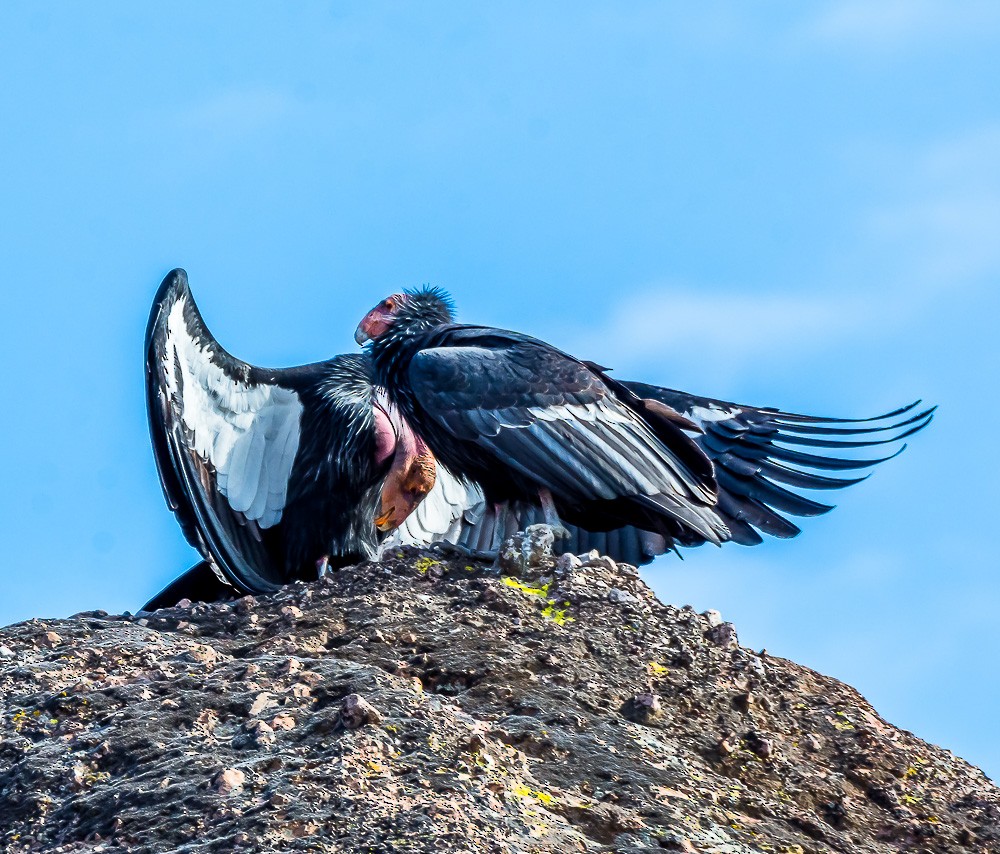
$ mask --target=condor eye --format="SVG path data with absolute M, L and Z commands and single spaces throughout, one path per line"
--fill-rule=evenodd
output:
M 390 297 L 384 300 L 383 304 L 386 309 L 390 311 L 395 310 L 396 306 L 395 300 Z

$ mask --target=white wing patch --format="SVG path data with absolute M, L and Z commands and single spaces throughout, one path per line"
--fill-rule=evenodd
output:
M 172 400 L 179 401 L 181 418 L 190 435 L 192 448 L 215 468 L 218 488 L 233 508 L 262 528 L 269 528 L 280 521 L 287 496 L 288 483 L 300 438 L 300 426 L 303 407 L 296 392 L 278 386 L 246 384 L 233 379 L 211 361 L 212 351 L 191 338 L 184 320 L 185 298 L 175 302 L 168 318 L 165 354 L 168 362 L 160 367 L 164 372 L 165 386 Z
M 436 479 L 433 487 L 418 506 L 396 530 L 382 544 L 382 550 L 396 546 L 424 546 L 440 541 L 455 543 L 461 535 L 463 518 L 466 512 L 485 509 L 485 500 L 482 492 L 477 484 L 460 480 L 438 461 Z
M 744 410 L 740 409 L 730 409 L 721 407 L 711 404 L 710 407 L 698 406 L 692 407 L 688 416 L 701 423 L 717 422 L 732 419 L 739 415 Z
M 545 421 L 570 421 L 595 422 L 599 420 L 603 422 L 632 423 L 634 419 L 619 407 L 609 406 L 604 400 L 596 403 L 580 404 L 566 404 L 543 407 L 529 407 L 528 411 L 535 419 Z

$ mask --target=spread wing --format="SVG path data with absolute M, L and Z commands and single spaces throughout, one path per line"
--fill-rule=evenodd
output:
M 688 422 L 687 429 L 714 464 L 719 487 L 718 509 L 724 516 L 734 541 L 751 546 L 763 541 L 758 531 L 778 537 L 794 537 L 801 530 L 781 514 L 813 516 L 828 512 L 833 507 L 798 494 L 794 489 L 828 490 L 847 487 L 868 477 L 835 477 L 820 472 L 863 470 L 894 457 L 905 448 L 905 444 L 889 456 L 859 460 L 841 456 L 840 452 L 897 443 L 925 427 L 932 420 L 934 408 L 918 410 L 919 402 L 870 419 L 850 419 L 814 417 L 720 401 L 642 383 L 624 381 L 623 385 L 641 398 L 664 404 Z
M 155 298 L 146 335 L 146 380 L 149 423 L 158 470 L 167 502 L 178 518 L 188 541 L 232 584 L 243 592 L 268 592 L 284 583 L 271 561 L 264 544 L 264 532 L 280 521 L 287 497 L 289 479 L 298 446 L 303 406 L 296 392 L 277 383 L 277 372 L 268 372 L 235 359 L 219 345 L 204 324 L 190 292 L 185 271 L 177 269 L 167 275 Z
M 701 451 L 680 431 L 656 430 L 610 390 L 600 375 L 586 365 L 534 339 L 516 334 L 474 327 L 453 327 L 440 342 L 447 345 L 420 350 L 413 358 L 409 370 L 410 388 L 426 415 L 452 438 L 477 445 L 487 458 L 515 473 L 525 483 L 550 490 L 558 502 L 575 507 L 589 502 L 628 499 L 677 520 L 703 540 L 718 543 L 728 538 L 728 531 L 714 509 L 716 486 L 711 466 Z

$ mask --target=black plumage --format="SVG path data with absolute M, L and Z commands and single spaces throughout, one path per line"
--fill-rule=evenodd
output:
M 187 538 L 225 583 L 244 593 L 268 592 L 296 578 L 316 578 L 317 562 L 328 558 L 333 564 L 359 560 L 375 553 L 380 536 L 375 527 L 380 489 L 391 462 L 377 459 L 375 394 L 369 360 L 361 354 L 338 356 L 320 363 L 280 370 L 258 368 L 236 359 L 219 345 L 203 322 L 192 297 L 184 270 L 174 270 L 165 278 L 155 298 L 146 335 L 146 382 L 150 432 L 163 491 Z
M 777 537 L 793 537 L 801 530 L 779 513 L 810 517 L 828 512 L 833 506 L 792 493 L 786 486 L 815 490 L 841 489 L 859 482 L 867 477 L 834 477 L 814 471 L 846 471 L 868 469 L 901 453 L 905 446 L 886 456 L 857 459 L 797 451 L 794 446 L 813 447 L 838 452 L 898 443 L 925 427 L 932 420 L 935 408 L 918 409 L 920 401 L 870 419 L 850 419 L 809 416 L 707 398 L 644 383 L 624 382 L 623 386 L 641 398 L 660 402 L 691 422 L 693 439 L 714 464 L 719 485 L 718 510 L 729 528 L 733 540 L 750 546 L 762 542 L 758 530 Z M 845 441 L 841 436 L 857 437 Z
M 455 324 L 447 297 L 433 288 L 390 296 L 365 316 L 355 337 L 362 343 L 369 340 L 376 378 L 445 467 L 480 484 L 487 506 L 518 507 L 525 519 L 550 495 L 560 518 L 577 534 L 611 548 L 633 540 L 629 532 L 644 538 L 645 556 L 674 546 L 733 541 L 751 545 L 760 541 L 759 531 L 782 537 L 794 536 L 800 530 L 781 514 L 816 515 L 831 508 L 784 488 L 831 489 L 857 482 L 803 471 L 801 466 L 832 470 L 867 467 L 881 461 L 832 458 L 786 445 L 837 450 L 894 442 L 927 425 L 932 409 L 913 416 L 911 406 L 871 421 L 848 422 L 735 405 L 639 383 L 617 382 L 601 367 L 577 359 L 527 335 L 493 328 Z

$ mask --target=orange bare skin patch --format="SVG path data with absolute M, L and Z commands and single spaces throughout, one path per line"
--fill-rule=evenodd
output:
M 375 518 L 376 528 L 383 533 L 399 527 L 433 487 L 436 480 L 436 461 L 431 451 L 421 438 L 416 435 L 397 407 L 393 406 L 383 395 L 376 402 L 374 411 L 376 430 L 376 462 L 381 464 L 392 456 L 390 467 L 381 490 L 379 511 Z
M 415 453 L 397 452 L 381 492 L 380 512 L 375 521 L 378 530 L 384 532 L 392 530 L 400 526 L 434 486 L 436 479 L 436 462 L 434 456 L 422 441 L 417 439 Z

